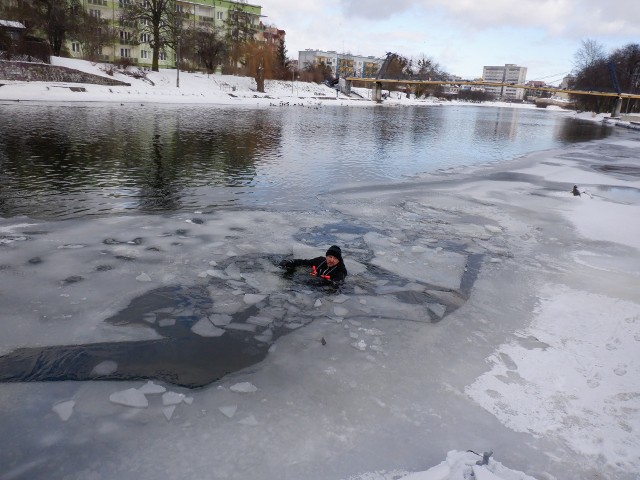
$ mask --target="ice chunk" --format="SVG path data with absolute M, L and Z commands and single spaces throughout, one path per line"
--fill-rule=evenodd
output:
M 214 278 L 225 279 L 227 279 L 227 275 L 223 272 L 219 270 L 211 269 L 210 269 L 206 271 L 207 275 Z
M 259 326 L 265 327 L 269 325 L 273 322 L 273 319 L 268 317 L 262 316 L 253 316 L 248 319 L 247 318 L 247 323 Z
M 237 405 L 231 405 L 229 406 L 224 406 L 219 408 L 219 409 L 226 417 L 231 418 L 234 416 L 237 410 Z
M 162 395 L 162 401 L 164 406 L 176 405 L 183 402 L 185 398 L 185 394 L 169 391 Z
M 151 278 L 147 273 L 143 272 L 135 278 L 137 279 L 135 280 L 142 282 L 150 282 L 151 280 Z
M 221 336 L 226 332 L 222 329 L 213 325 L 207 317 L 200 319 L 197 323 L 192 326 L 191 331 L 196 334 L 205 337 L 217 337 Z
M 113 373 L 117 370 L 118 365 L 115 361 L 107 360 L 96 365 L 92 370 L 92 375 L 104 376 L 109 375 Z
M 158 385 L 151 381 L 149 381 L 137 390 L 146 395 L 161 394 L 165 392 L 166 392 L 166 388 L 160 385 Z
M 318 308 L 318 307 L 322 306 L 322 303 L 320 299 L 317 299 L 314 304 L 314 307 Z
M 231 324 L 227 325 L 227 329 L 237 330 L 251 332 L 255 332 L 257 327 L 255 325 L 240 323 L 229 323 Z
M 137 389 L 133 388 L 129 388 L 129 389 L 116 392 L 110 395 L 109 400 L 113 403 L 125 406 L 139 408 L 144 408 L 148 407 L 148 401 L 145 395 Z
M 185 397 L 183 401 L 184 401 L 184 403 L 188 405 L 192 405 L 194 401 L 194 398 L 192 397 Z
M 491 233 L 498 234 L 502 233 L 502 229 L 500 227 L 492 225 L 485 225 L 484 227 L 487 231 Z
M 252 415 L 249 416 L 243 419 L 238 422 L 239 423 L 246 426 L 254 426 L 258 425 L 256 418 Z
M 432 303 L 428 304 L 428 309 L 433 313 L 441 319 L 444 315 L 446 311 L 446 306 L 438 303 Z
M 349 310 L 343 307 L 337 306 L 334 307 L 334 312 L 336 316 L 345 317 L 349 312 Z
M 222 314 L 214 314 L 209 317 L 209 319 L 214 325 L 219 326 L 219 327 L 228 325 L 232 321 L 232 317 L 230 315 Z
M 258 294 L 245 294 L 243 298 L 243 299 L 246 304 L 252 305 L 258 303 L 262 301 L 267 297 L 266 295 Z
M 367 347 L 367 345 L 365 341 L 364 340 L 360 340 L 360 341 L 352 343 L 351 346 L 352 346 L 358 350 L 363 351 L 365 351 Z
M 336 297 L 332 299 L 333 303 L 343 303 L 349 299 L 349 297 L 343 294 L 341 294 Z
M 162 327 L 174 326 L 176 322 L 176 320 L 172 318 L 167 319 L 167 318 L 160 320 L 158 323 L 159 326 Z
M 76 402 L 72 400 L 67 400 L 69 401 L 65 401 L 55 404 L 51 409 L 58 415 L 61 420 L 66 422 L 71 416 Z
M 240 393 L 250 393 L 254 392 L 258 390 L 256 386 L 255 386 L 249 382 L 241 382 L 231 386 L 229 390 Z
M 170 421 L 176 408 L 176 406 L 175 405 L 171 405 L 163 408 L 162 411 L 167 421 Z

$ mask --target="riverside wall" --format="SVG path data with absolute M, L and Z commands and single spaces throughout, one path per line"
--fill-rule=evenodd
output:
M 3 80 L 27 82 L 37 81 L 50 82 L 78 83 L 104 85 L 111 86 L 129 86 L 130 84 L 106 77 L 99 76 L 60 66 L 56 66 L 40 63 L 34 63 L 19 61 L 0 61 L 0 82 Z

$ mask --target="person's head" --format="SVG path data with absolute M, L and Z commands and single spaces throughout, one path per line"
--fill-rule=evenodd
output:
M 331 267 L 335 266 L 342 262 L 343 262 L 341 251 L 340 247 L 336 246 L 337 245 L 333 245 L 326 251 L 326 261 L 328 266 Z

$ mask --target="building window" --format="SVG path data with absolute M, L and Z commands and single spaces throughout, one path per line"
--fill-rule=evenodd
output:
M 140 42 L 143 43 L 149 43 L 150 37 L 151 36 L 147 33 L 142 33 L 140 36 Z
M 149 58 L 148 55 L 148 51 L 146 50 L 142 50 L 141 49 L 140 56 L 142 59 L 146 59 Z
M 159 60 L 164 61 L 167 59 L 167 56 L 165 52 L 161 51 L 160 53 L 159 51 Z
M 81 52 L 80 51 L 80 44 L 77 42 L 72 42 L 71 46 L 72 52 L 77 53 Z
M 121 48 L 120 51 L 120 56 L 124 58 L 129 58 L 130 56 L 130 49 L 126 48 Z
M 92 17 L 97 18 L 101 18 L 101 10 L 91 9 L 89 11 L 89 15 Z
M 223 12 L 220 11 L 216 13 L 216 19 L 219 20 L 223 20 L 224 18 Z

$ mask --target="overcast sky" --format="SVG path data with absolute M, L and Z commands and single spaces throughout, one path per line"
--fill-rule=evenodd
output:
M 558 80 L 573 69 L 573 56 L 584 38 L 594 39 L 603 45 L 607 52 L 631 43 L 640 43 L 640 0 L 419 0 L 327 0 L 321 1 L 299 0 L 249 0 L 249 3 L 261 5 L 265 23 L 273 24 L 286 31 L 286 44 L 289 57 L 297 59 L 299 50 L 307 49 L 330 50 L 366 55 L 383 56 L 390 51 L 410 57 L 428 56 L 438 62 L 447 72 L 469 78 L 481 77 L 483 66 L 514 63 L 528 68 L 527 80 Z

